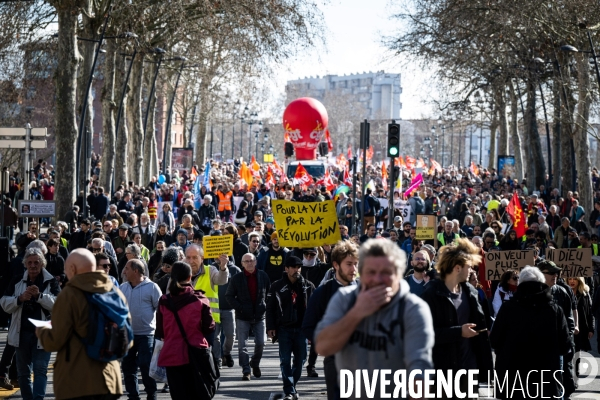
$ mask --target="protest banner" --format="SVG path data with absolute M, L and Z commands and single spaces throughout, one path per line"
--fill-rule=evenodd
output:
M 575 248 L 571 249 L 547 249 L 546 254 L 546 259 L 555 263 L 558 267 L 562 268 L 562 278 L 566 279 L 570 277 L 593 277 L 593 272 L 592 255 L 591 248 Z
M 54 217 L 56 214 L 56 201 L 34 200 L 19 200 L 18 215 L 20 217 Z
M 417 215 L 416 220 L 416 234 L 415 238 L 418 240 L 432 240 L 436 238 L 436 224 L 437 218 L 433 215 Z
M 301 247 L 309 247 L 320 246 L 326 244 L 334 244 L 341 239 L 334 201 L 330 200 L 321 202 L 297 202 L 285 200 L 272 200 L 272 207 L 273 215 L 275 222 L 275 226 L 278 236 L 280 246 Z
M 487 280 L 499 280 L 504 272 L 509 269 L 520 270 L 526 266 L 534 266 L 534 252 L 530 250 L 511 250 L 509 251 L 491 251 L 486 253 L 484 258 L 485 264 L 485 275 Z
M 411 212 L 412 212 L 410 204 L 407 201 L 399 199 L 395 199 L 394 202 L 394 208 L 399 211 L 403 219 L 403 221 L 409 221 L 411 216 Z
M 204 258 L 218 258 L 220 255 L 225 254 L 229 256 L 233 254 L 233 235 L 224 235 L 222 236 L 205 236 L 202 241 L 204 250 Z

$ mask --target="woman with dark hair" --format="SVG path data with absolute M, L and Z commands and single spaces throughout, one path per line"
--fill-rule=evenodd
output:
M 501 277 L 500 282 L 495 293 L 492 304 L 494 315 L 497 316 L 501 306 L 505 302 L 511 299 L 516 291 L 518 285 L 519 279 L 519 273 L 517 270 L 509 269 L 503 273 Z
M 517 238 L 517 234 L 515 230 L 511 229 L 502 239 L 499 243 L 499 247 L 504 251 L 513 250 L 520 250 L 522 242 Z
M 215 327 L 215 323 L 211 313 L 209 301 L 200 291 L 195 291 L 191 285 L 192 270 L 189 264 L 179 261 L 174 263 L 171 269 L 171 280 L 169 284 L 169 294 L 162 296 L 159 302 L 159 311 L 157 315 L 157 337 L 163 338 L 164 344 L 159 356 L 158 365 L 166 368 L 167 377 L 171 398 L 175 400 L 201 399 L 203 394 L 196 384 L 198 380 L 195 364 L 196 360 L 189 359 L 195 353 L 190 351 L 189 347 L 208 349 L 212 343 Z

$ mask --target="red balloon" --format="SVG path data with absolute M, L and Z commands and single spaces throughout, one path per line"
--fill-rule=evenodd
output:
M 283 124 L 285 132 L 293 143 L 297 160 L 312 160 L 316 159 L 316 151 L 319 143 L 323 137 L 328 125 L 328 117 L 327 112 L 323 104 L 314 98 L 305 97 L 294 100 L 286 107 L 283 117 Z

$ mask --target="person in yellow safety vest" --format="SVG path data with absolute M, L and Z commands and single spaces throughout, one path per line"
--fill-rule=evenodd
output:
M 230 222 L 230 218 L 233 207 L 233 193 L 227 184 L 224 184 L 223 189 L 218 191 L 217 195 L 219 199 L 219 204 L 218 209 L 220 217 L 225 221 Z
M 185 261 L 192 267 L 192 285 L 195 290 L 202 290 L 209 300 L 212 314 L 216 323 L 220 323 L 219 303 L 218 292 L 218 285 L 225 285 L 228 281 L 228 256 L 222 255 L 216 260 L 220 268 L 213 266 L 204 266 L 204 253 L 203 248 L 195 244 L 190 244 L 186 249 L 185 253 L 186 257 Z
M 133 240 L 139 247 L 141 251 L 141 257 L 148 263 L 150 256 L 150 252 L 148 248 L 142 244 L 142 238 L 141 233 L 137 232 L 133 234 Z
M 599 254 L 598 244 L 592 243 L 591 240 L 591 235 L 587 232 L 583 232 L 579 234 L 579 238 L 581 245 L 577 247 L 580 248 L 591 248 L 592 250 L 592 256 L 598 256 Z
M 459 234 L 452 233 L 453 227 L 453 221 L 447 221 L 444 225 L 444 231 L 437 235 L 438 244 L 438 248 L 447 245 L 460 238 Z

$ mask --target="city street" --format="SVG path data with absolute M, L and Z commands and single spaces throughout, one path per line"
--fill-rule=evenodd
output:
M 221 386 L 214 400 L 235 399 L 262 400 L 273 400 L 283 398 L 282 385 L 278 378 L 279 372 L 278 347 L 267 342 L 261 364 L 262 377 L 258 379 L 253 377 L 250 382 L 241 381 L 241 369 L 237 364 L 237 357 L 235 355 L 236 365 L 232 368 L 225 368 L 221 370 Z M 301 399 L 305 400 L 320 399 L 327 399 L 326 395 L 321 356 L 317 363 L 317 370 L 320 378 L 306 378 L 304 369 L 303 375 L 298 385 L 298 391 Z M 600 380 L 596 378 L 593 382 L 581 388 L 573 395 L 573 399 L 600 399 Z M 15 399 L 22 399 L 18 390 L 8 391 L 0 388 L 0 398 Z M 46 399 L 53 400 L 52 372 L 53 356 L 50 366 L 48 381 L 48 390 Z M 593 349 L 592 353 L 595 357 L 597 376 L 599 376 L 600 357 L 598 357 L 596 337 L 592 341 Z M 3 348 L 6 342 L 7 332 L 0 332 L 0 344 Z M 489 398 L 486 388 L 482 388 L 479 395 L 481 399 Z M 162 400 L 170 399 L 169 394 L 159 393 L 157 398 Z M 158 387 L 162 388 L 163 384 L 159 382 Z M 121 398 L 126 400 L 126 395 Z

